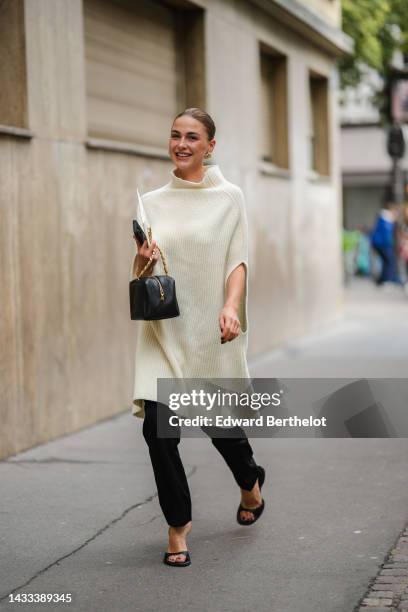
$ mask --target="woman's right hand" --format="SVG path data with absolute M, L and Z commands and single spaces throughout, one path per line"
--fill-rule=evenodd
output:
M 151 274 L 158 260 L 159 256 L 159 252 L 157 248 L 156 249 L 157 244 L 155 240 L 152 241 L 150 247 L 146 240 L 142 245 L 138 242 L 135 236 L 133 236 L 136 244 L 137 252 L 137 272 L 140 273 L 149 260 L 152 255 L 152 261 L 150 265 L 146 270 L 142 276 L 147 276 Z

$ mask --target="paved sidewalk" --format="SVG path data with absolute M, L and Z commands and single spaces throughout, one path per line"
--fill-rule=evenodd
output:
M 45 610 L 47 604 L 9 603 L 8 593 L 72 593 L 72 604 L 48 604 L 49 611 L 58 608 L 82 612 L 112 612 L 169 610 L 182 612 L 210 610 L 232 612 L 255 609 L 261 612 L 351 612 L 360 602 L 407 521 L 408 495 L 407 479 L 408 444 L 406 439 L 254 439 L 252 443 L 257 461 L 268 469 L 263 493 L 267 504 L 262 519 L 254 527 L 241 527 L 234 521 L 240 494 L 225 464 L 208 439 L 184 439 L 179 445 L 190 483 L 193 503 L 193 530 L 188 542 L 193 564 L 187 568 L 171 568 L 161 564 L 167 529 L 158 504 L 148 453 L 141 431 L 141 421 L 128 413 L 0 462 L 1 503 L 0 540 L 0 610 Z M 368 284 L 356 284 L 349 293 L 346 319 L 333 329 L 307 341 L 295 342 L 252 365 L 252 376 L 320 376 L 323 369 L 330 375 L 346 376 L 351 354 L 361 369 L 373 367 L 385 373 L 391 360 L 402 377 L 408 351 L 407 299 L 402 295 L 378 294 Z M 341 373 L 334 369 L 339 363 L 344 365 Z M 375 376 L 372 369 L 366 375 Z
M 291 341 L 280 349 L 254 361 L 253 370 L 257 376 L 290 378 L 303 377 L 319 377 L 408 378 L 408 296 L 398 286 L 391 292 L 375 286 L 368 279 L 354 279 L 345 294 L 345 311 L 343 319 L 328 329 L 307 338 Z

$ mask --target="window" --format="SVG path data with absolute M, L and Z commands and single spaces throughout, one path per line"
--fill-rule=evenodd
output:
M 0 55 L 1 59 L 0 68 L 0 124 L 8 126 L 27 127 L 27 86 L 25 50 L 24 15 L 24 0 L 1 0 L 0 5 Z
M 186 106 L 201 106 L 205 104 L 204 69 L 204 41 L 203 12 L 185 3 L 175 5 L 144 0 L 84 0 L 88 128 L 90 137 L 164 148 L 163 135 L 167 136 L 172 118 Z
M 330 175 L 329 138 L 329 125 L 328 102 L 328 79 L 314 72 L 310 72 L 309 77 L 310 101 L 310 122 L 309 149 L 310 167 L 316 172 L 321 175 Z
M 286 57 L 261 43 L 260 50 L 261 96 L 261 159 L 286 170 L 289 166 L 288 143 L 288 106 L 287 83 L 287 61 Z

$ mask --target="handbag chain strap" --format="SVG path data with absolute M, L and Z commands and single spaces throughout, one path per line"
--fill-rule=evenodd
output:
M 153 259 L 153 255 L 151 255 L 149 259 L 139 274 L 135 275 L 136 279 L 139 280 L 150 265 L 152 263 Z M 166 260 L 162 251 L 158 245 L 156 245 L 156 247 L 159 251 L 165 274 L 166 275 L 168 275 L 168 271 L 167 264 Z M 151 242 L 152 238 L 151 228 L 149 226 L 148 230 L 150 242 Z

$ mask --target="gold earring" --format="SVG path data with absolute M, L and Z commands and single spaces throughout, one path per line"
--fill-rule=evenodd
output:
M 210 159 L 211 157 L 211 152 L 207 152 L 205 155 L 205 157 L 206 159 Z

